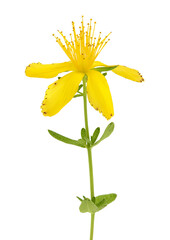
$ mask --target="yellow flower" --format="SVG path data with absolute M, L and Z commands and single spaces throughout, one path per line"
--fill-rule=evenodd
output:
M 110 39 L 108 39 L 110 32 L 106 37 L 101 40 L 101 31 L 97 39 L 94 35 L 96 22 L 95 21 L 92 27 L 92 19 L 90 19 L 90 23 L 87 24 L 87 30 L 85 30 L 84 22 L 82 16 L 82 20 L 81 24 L 79 34 L 76 33 L 75 25 L 72 21 L 73 32 L 70 36 L 70 41 L 64 36 L 62 31 L 58 31 L 61 36 L 64 42 L 59 38 L 54 36 L 57 42 L 66 54 L 70 60 L 70 61 L 62 63 L 47 64 L 35 63 L 28 65 L 25 72 L 28 77 L 49 78 L 55 77 L 60 73 L 70 71 L 72 71 L 50 85 L 47 90 L 41 108 L 44 116 L 52 116 L 56 114 L 73 98 L 77 91 L 80 83 L 85 74 L 88 76 L 87 85 L 87 93 L 89 101 L 93 107 L 104 115 L 109 120 L 114 114 L 112 99 L 108 84 L 106 79 L 104 75 L 93 68 L 102 66 L 109 67 L 106 65 L 101 62 L 95 60 L 104 47 Z M 142 82 L 143 80 L 142 76 L 137 70 L 133 69 L 123 66 L 119 65 L 114 65 L 116 66 L 112 71 L 117 74 L 125 78 L 138 82 Z

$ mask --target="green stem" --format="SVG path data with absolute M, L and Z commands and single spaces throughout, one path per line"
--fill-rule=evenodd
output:
M 93 240 L 94 224 L 95 214 L 91 214 L 91 223 L 90 236 L 90 240 Z
M 88 123 L 87 106 L 87 75 L 85 75 L 83 79 L 83 91 L 84 107 L 84 111 L 85 127 L 87 135 L 87 137 L 90 141 L 89 130 Z M 90 184 L 91 201 L 92 199 L 93 201 L 94 193 L 94 186 L 93 171 L 92 156 L 91 147 L 89 143 L 87 143 L 87 150 L 88 154 L 89 168 Z M 94 224 L 94 220 L 95 214 L 91 214 L 91 223 L 90 236 L 90 240 L 93 240 Z

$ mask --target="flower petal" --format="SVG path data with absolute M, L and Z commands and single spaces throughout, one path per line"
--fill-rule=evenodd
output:
M 38 63 L 33 63 L 27 66 L 25 72 L 26 76 L 30 77 L 43 78 L 51 78 L 55 77 L 60 73 L 68 71 L 73 71 L 74 69 L 74 67 L 71 61 L 62 63 L 44 64 Z
M 122 76 L 123 77 L 133 81 L 140 82 L 144 81 L 143 77 L 142 76 L 137 70 L 131 68 L 125 67 L 127 66 L 117 65 L 117 67 L 112 70 L 112 71 L 118 75 Z M 93 68 L 99 66 L 110 66 L 105 64 L 104 64 L 98 61 L 96 61 L 95 63 L 94 61 Z
M 99 110 L 99 112 L 102 112 L 103 116 L 104 116 L 108 119 L 109 119 L 114 115 L 113 104 L 111 95 L 110 90 L 106 79 L 100 72 L 93 70 L 91 70 L 87 73 L 88 77 L 87 84 L 87 88 L 88 98 L 91 105 L 97 110 Z
M 44 100 L 41 107 L 44 116 L 52 116 L 56 114 L 73 98 L 77 91 L 80 83 L 84 75 L 83 73 L 73 72 L 71 72 L 61 78 L 50 85 L 49 86 L 46 92 Z

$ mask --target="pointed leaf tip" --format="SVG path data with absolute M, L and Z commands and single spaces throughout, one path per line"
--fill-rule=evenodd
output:
M 83 84 L 80 84 L 78 90 L 79 91 L 83 86 Z
M 79 201 L 80 199 L 81 203 L 83 201 L 80 197 L 76 196 Z
M 80 94 L 76 94 L 73 98 L 82 97 L 84 95 Z

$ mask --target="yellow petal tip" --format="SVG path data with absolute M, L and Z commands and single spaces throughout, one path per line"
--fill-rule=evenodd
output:
M 103 115 L 107 120 L 109 120 L 114 116 L 114 112 L 106 114 L 101 111 L 98 107 L 95 108 L 93 104 L 89 101 L 90 105 L 97 111 Z
M 140 72 L 138 72 L 138 73 L 140 77 L 139 83 L 140 82 L 144 82 L 144 79 Z

